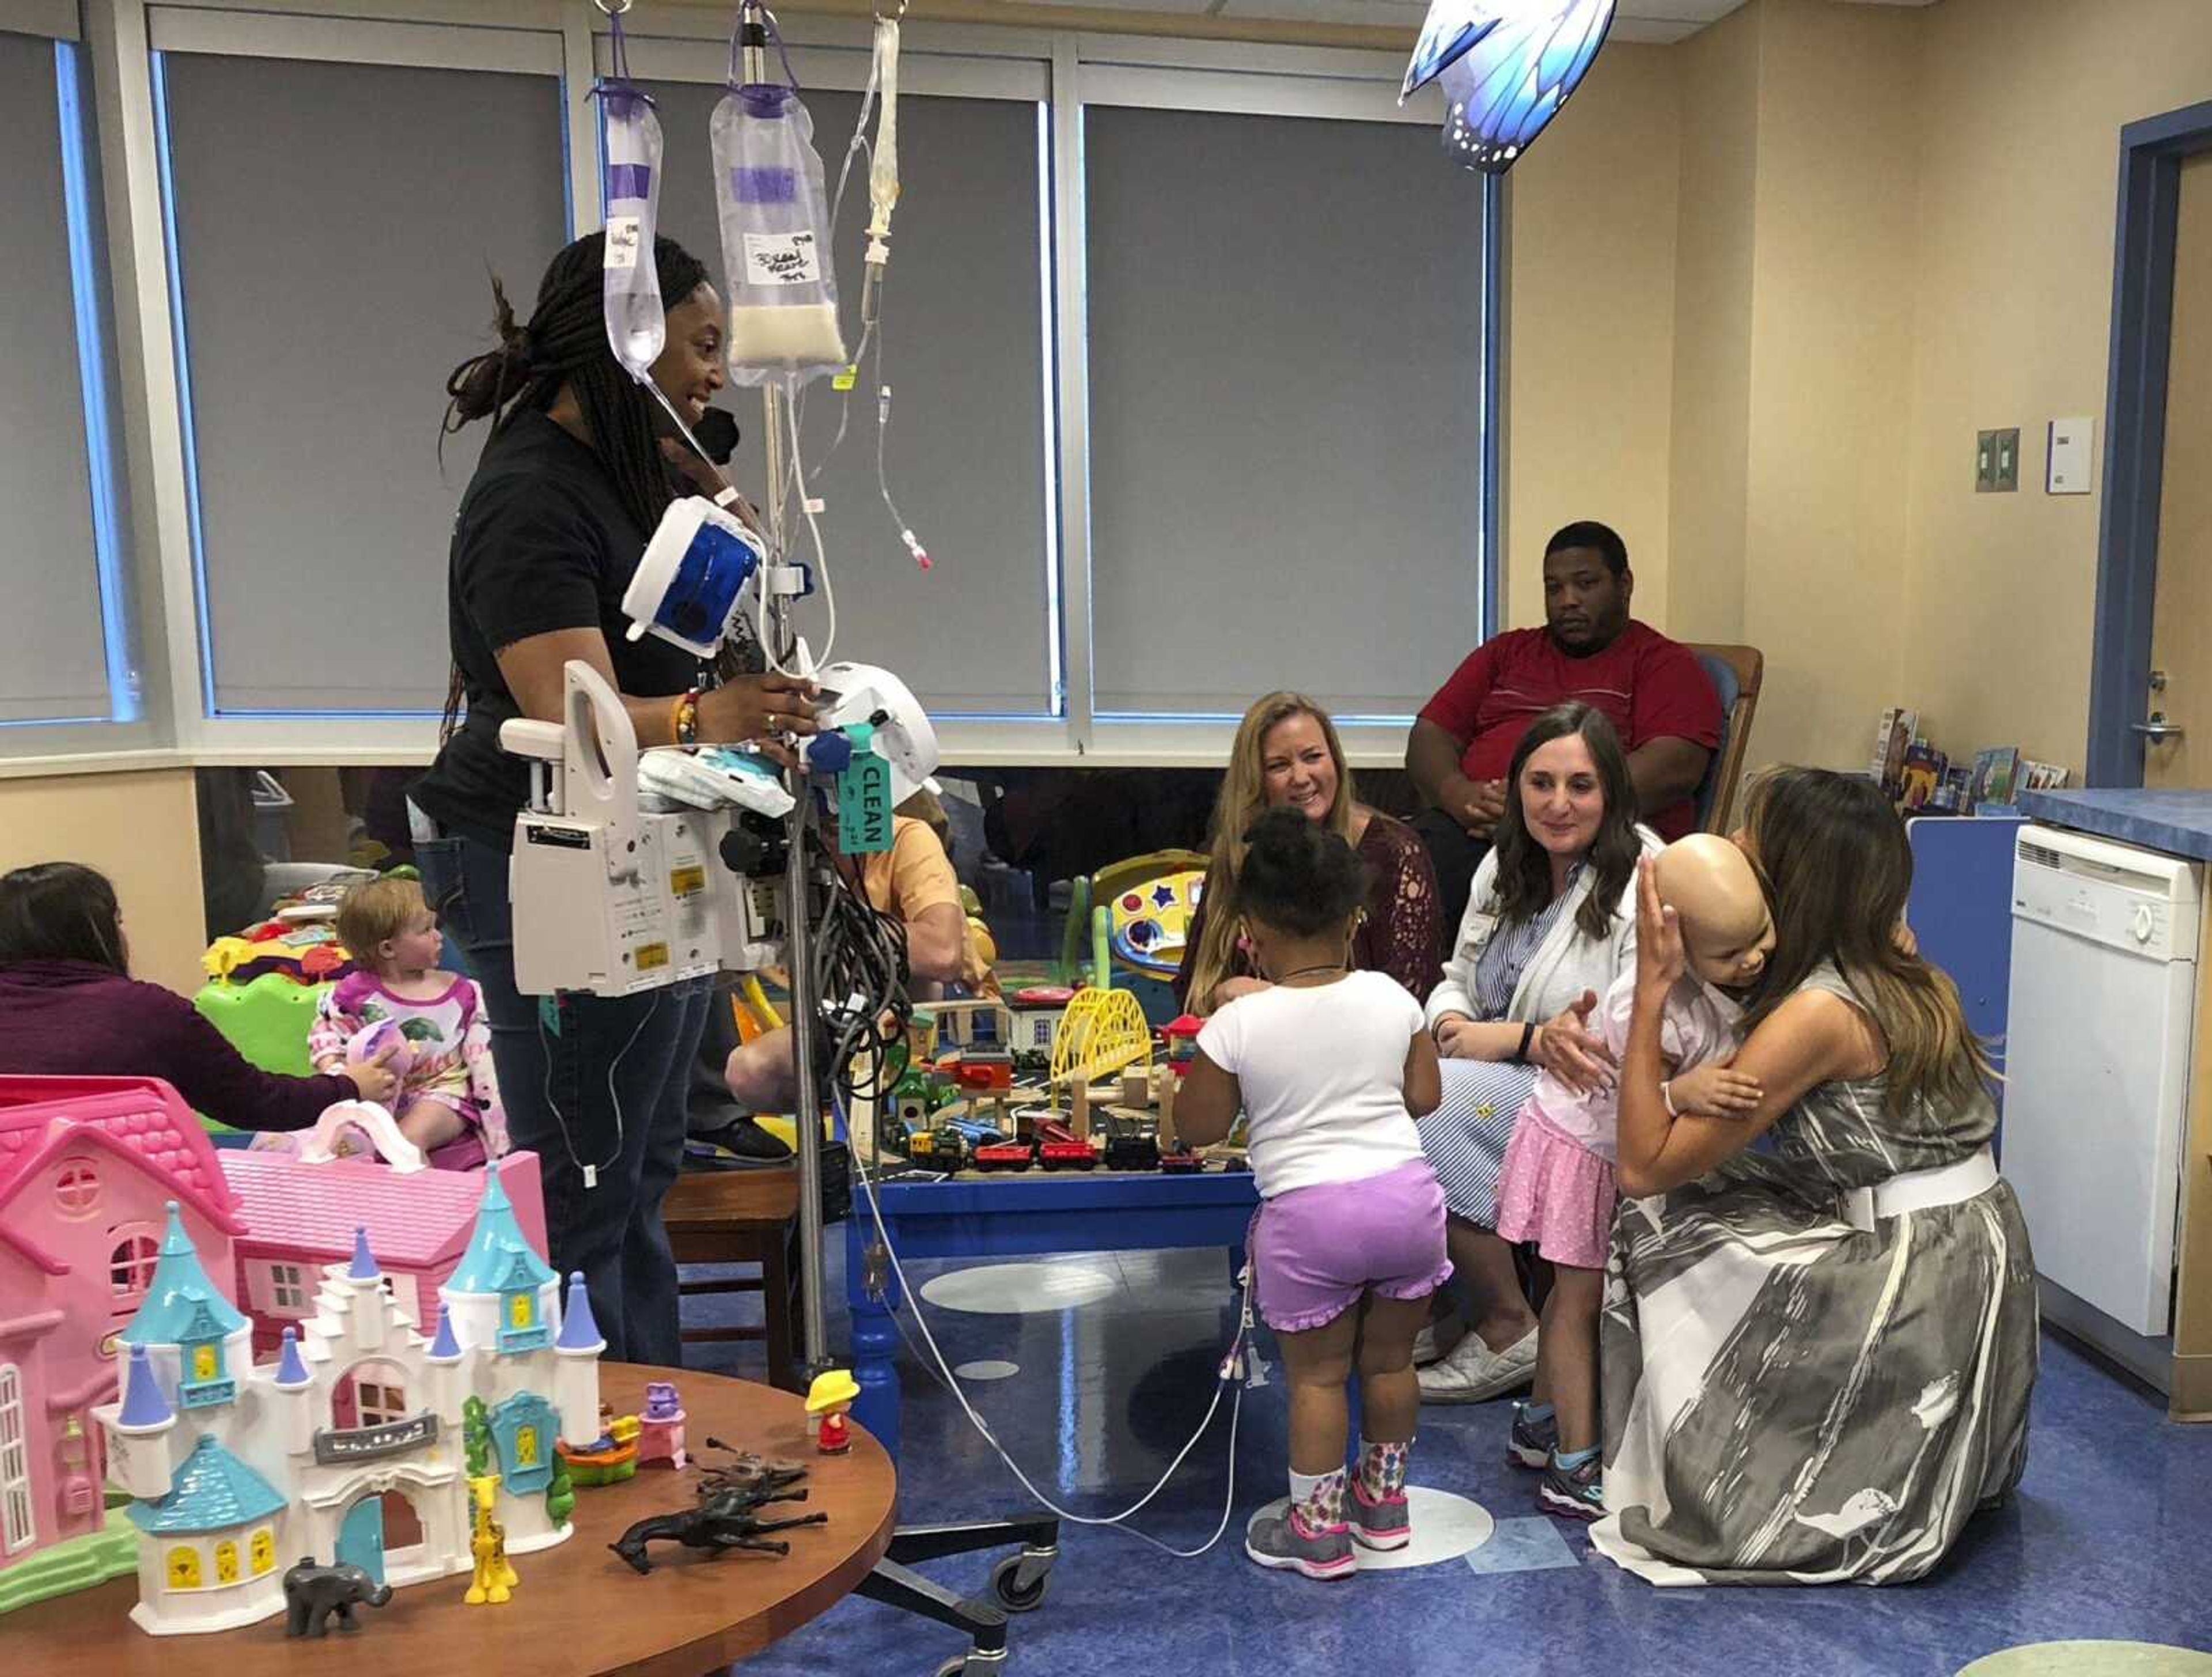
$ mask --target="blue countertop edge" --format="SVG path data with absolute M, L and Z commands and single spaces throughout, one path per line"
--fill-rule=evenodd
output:
M 2045 824 L 2089 832 L 2148 849 L 2199 860 L 2212 861 L 2212 791 L 2106 788 L 2024 793 L 2019 799 L 2021 814 Z

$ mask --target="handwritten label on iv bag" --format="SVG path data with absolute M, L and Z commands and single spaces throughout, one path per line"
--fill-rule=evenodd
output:
M 839 850 L 843 854 L 877 854 L 891 849 L 893 833 L 890 763 L 870 750 L 861 750 L 837 778 L 839 811 Z
M 743 235 L 747 283 L 757 285 L 798 285 L 819 283 L 822 277 L 815 233 L 810 229 L 777 233 L 747 233 Z
M 641 240 L 641 220 L 635 216 L 609 217 L 605 228 L 605 270 L 627 271 L 635 268 Z

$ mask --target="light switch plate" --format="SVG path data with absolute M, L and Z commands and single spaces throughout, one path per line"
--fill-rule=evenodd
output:
M 1996 433 L 1996 481 L 1992 488 L 1996 493 L 2016 492 L 2019 483 L 2020 433 L 2017 427 L 1999 429 Z
M 2049 421 L 2046 460 L 2046 492 L 2054 495 L 2086 495 L 2090 493 L 2094 432 L 2094 419 L 2085 416 Z
M 1984 429 L 1978 432 L 1977 458 L 1975 490 L 1978 494 L 1991 492 L 1996 488 L 1996 440 L 1998 434 L 1995 430 Z

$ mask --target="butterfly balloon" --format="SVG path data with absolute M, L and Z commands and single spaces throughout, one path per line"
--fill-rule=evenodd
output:
M 1432 0 L 1401 87 L 1401 103 L 1421 86 L 1437 80 L 1448 106 L 1442 139 L 1446 153 L 1466 167 L 1500 175 L 1509 169 L 1576 90 L 1603 43 L 1615 12 L 1615 0 Z

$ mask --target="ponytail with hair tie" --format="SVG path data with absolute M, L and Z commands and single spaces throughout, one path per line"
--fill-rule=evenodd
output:
M 605 234 L 595 233 L 574 240 L 554 256 L 543 276 L 529 321 L 520 323 L 497 275 L 491 276 L 496 345 L 464 362 L 451 373 L 445 386 L 448 400 L 438 441 L 441 464 L 443 439 L 479 419 L 490 419 L 495 437 L 515 411 L 546 412 L 565 388 L 572 392 L 581 421 L 580 435 L 604 465 L 611 487 L 645 539 L 649 538 L 678 492 L 655 432 L 657 405 L 616 358 L 608 339 L 604 309 Z M 681 306 L 709 281 L 706 266 L 671 239 L 653 240 L 653 255 L 661 296 L 668 308 Z M 452 673 L 441 738 L 449 739 L 461 716 L 465 688 L 457 666 Z

